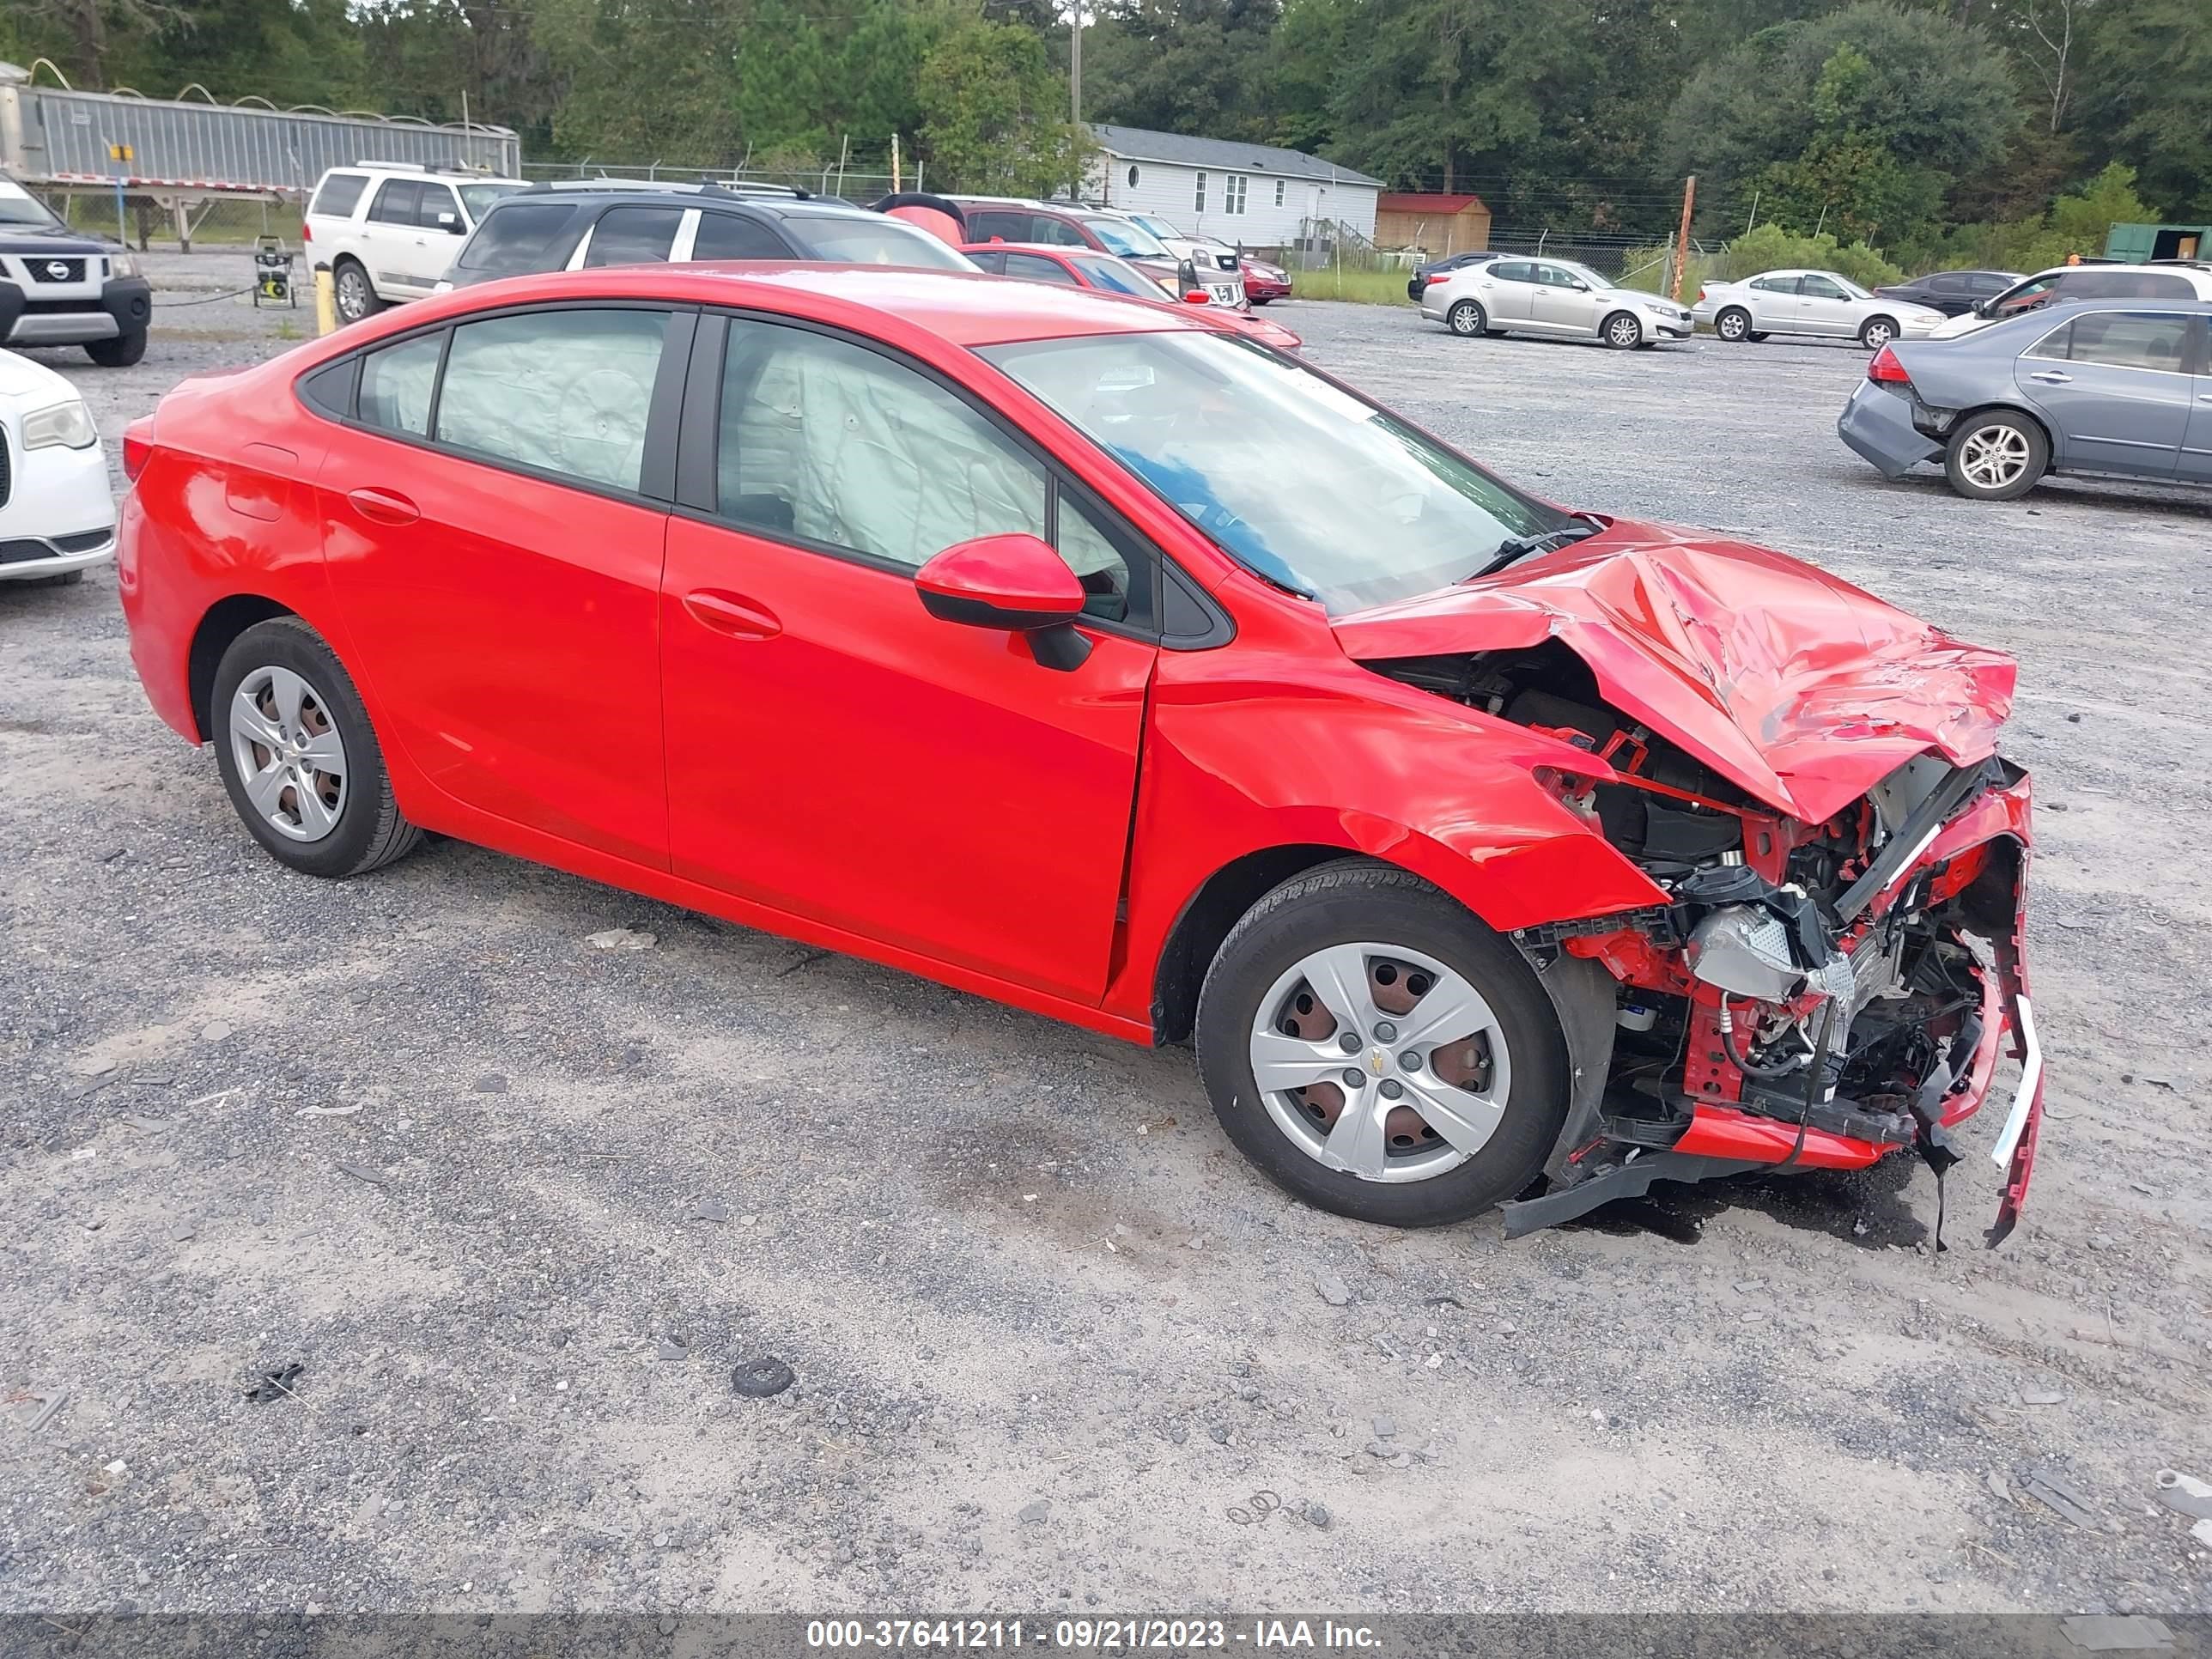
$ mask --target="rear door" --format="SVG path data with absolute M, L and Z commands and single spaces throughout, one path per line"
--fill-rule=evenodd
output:
M 656 615 L 672 463 L 672 430 L 696 313 L 668 307 L 597 303 L 510 312 L 417 333 L 365 353 L 316 480 L 328 573 L 349 652 L 380 714 L 380 735 L 459 806 L 623 860 L 665 868 L 666 823 Z
M 1496 261 L 1483 268 L 1471 286 L 1494 325 L 1527 327 L 1531 319 L 1537 268 L 1532 262 L 1518 260 Z
M 388 297 L 406 300 L 427 290 L 430 284 L 415 275 L 421 230 L 417 217 L 422 187 L 420 179 L 389 178 L 378 185 L 359 231 L 359 252 L 376 288 Z
M 671 522 L 661 622 L 669 744 L 671 861 L 677 874 L 901 950 L 1095 1004 L 1107 983 L 1156 636 L 1152 621 L 1156 566 L 1150 550 L 1007 428 L 917 363 L 825 330 L 709 314 L 702 325 L 679 476 L 684 507 Z M 1047 666 L 1018 635 L 937 620 L 921 608 L 912 575 L 942 548 L 978 535 L 1023 530 L 1051 539 L 1091 596 L 1080 629 L 1091 648 L 1074 666 Z
M 2060 464 L 2081 469 L 2118 471 L 2152 477 L 2174 475 L 2192 415 L 2195 389 L 2191 331 L 2199 320 L 2182 313 L 2135 313 L 2100 308 L 2075 315 L 2069 325 L 2047 337 L 2014 364 L 2020 391 L 2046 414 L 2057 438 Z
M 434 179 L 422 183 L 416 210 L 417 233 L 410 260 L 410 268 L 420 287 L 427 290 L 443 278 L 465 240 L 468 229 L 458 196 L 451 185 Z
M 1760 331 L 1790 331 L 1798 329 L 1798 276 L 1793 274 L 1763 276 L 1747 283 L 1743 295 L 1753 318 L 1754 329 Z

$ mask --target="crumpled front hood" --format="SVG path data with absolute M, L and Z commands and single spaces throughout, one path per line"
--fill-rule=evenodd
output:
M 1616 520 L 1601 534 L 1491 578 L 1335 619 L 1334 632 L 1346 653 L 1358 661 L 1523 649 L 1554 638 L 1586 662 L 1611 706 L 1661 733 L 1760 799 L 1805 822 L 1824 822 L 1907 760 L 1932 749 L 1958 765 L 1988 757 L 2011 705 L 2017 666 L 2007 654 L 1966 644 L 1856 587 L 1793 558 L 1753 545 L 1686 531 Z

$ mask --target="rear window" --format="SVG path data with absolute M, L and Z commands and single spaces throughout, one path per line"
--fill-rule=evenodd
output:
M 929 233 L 884 216 L 849 217 L 824 216 L 818 217 L 792 216 L 786 220 L 811 257 L 836 262 L 961 270 L 974 269 L 962 254 Z
M 518 274 L 556 269 L 565 261 L 568 239 L 566 234 L 577 209 L 573 203 L 532 203 L 503 204 L 485 216 L 455 261 L 458 268 L 499 275 Z
M 326 175 L 307 210 L 311 216 L 344 216 L 350 215 L 358 204 L 368 181 L 365 174 L 333 173 Z

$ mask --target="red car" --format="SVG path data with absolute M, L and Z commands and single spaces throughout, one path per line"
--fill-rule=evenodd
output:
M 1447 1223 L 1544 1186 L 1508 1214 L 1516 1232 L 1650 1185 L 1764 1167 L 1854 1168 L 1914 1150 L 1940 1165 L 2010 1048 L 2024 1065 L 1995 1154 L 2006 1170 L 2000 1234 L 2026 1194 L 2043 1085 L 2021 946 L 2029 785 L 1996 750 L 2015 669 L 1801 562 L 1716 535 L 1562 509 L 1522 492 L 1337 381 L 1244 339 L 1212 313 L 968 275 L 870 268 L 653 266 L 520 277 L 427 299 L 238 374 L 188 379 L 127 434 L 118 570 L 135 664 L 158 714 L 214 760 L 246 829 L 283 865 L 324 878 L 361 876 L 442 833 L 1146 1044 L 1194 1037 L 1203 1083 L 1230 1137 L 1291 1193 L 1341 1213 L 1401 1225 Z
M 1143 272 L 1118 257 L 1079 248 L 994 242 L 966 244 L 960 250 L 978 267 L 991 273 L 1066 286 L 1094 289 L 1158 303 L 1164 291 Z M 1218 314 L 1238 331 L 1279 349 L 1295 350 L 1303 348 L 1303 338 L 1286 327 L 1227 307 L 1219 307 Z M 1188 303 L 1213 305 L 1212 298 L 1201 287 L 1182 297 Z
M 1281 267 L 1245 257 L 1240 259 L 1240 268 L 1246 295 L 1253 304 L 1259 305 L 1289 297 L 1293 289 L 1287 272 Z

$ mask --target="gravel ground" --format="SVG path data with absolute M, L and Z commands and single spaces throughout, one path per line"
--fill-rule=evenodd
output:
M 1090 1608 L 2201 1610 L 2212 1555 L 2149 1496 L 2162 1466 L 2212 1477 L 2203 1122 L 2212 891 L 2198 863 L 2212 785 L 2199 757 L 2212 496 L 2063 483 L 2005 507 L 1966 503 L 1932 479 L 1885 484 L 1832 434 L 1864 355 L 1842 347 L 1692 343 L 1632 355 L 1533 341 L 1458 342 L 1401 309 L 1287 304 L 1315 358 L 1562 501 L 1735 531 L 1814 560 L 2024 661 L 2011 752 L 2038 772 L 2042 801 L 2033 946 L 2053 1086 L 2036 1189 L 2020 1234 L 1988 1253 L 1996 1113 L 1970 1126 L 1939 1258 L 1933 1182 L 1902 1158 L 1856 1182 L 1820 1176 L 1689 1190 L 1506 1247 L 1495 1222 L 1398 1236 L 1299 1209 L 1250 1171 L 1216 1131 L 1186 1051 L 1146 1052 L 450 842 L 344 886 L 291 876 L 259 854 L 230 814 L 211 765 L 155 721 L 131 674 L 112 578 L 0 595 L 0 824 L 10 850 L 0 1054 L 0 1609 Z M 125 372 L 43 351 L 86 390 L 110 441 L 184 372 L 275 352 L 313 318 L 204 297 L 247 280 L 242 257 L 155 258 L 163 308 L 146 362 Z M 797 1384 L 765 1401 L 733 1393 L 732 1366 L 761 1354 L 789 1362 Z M 244 1397 L 256 1372 L 303 1366 L 270 1404 Z M 2080 1497 L 2072 1521 L 2029 1492 L 2043 1474 Z M 652 934 L 649 949 L 592 949 L 616 926 Z M 33 1390 L 69 1397 L 35 1431 Z

